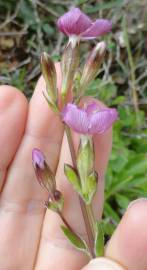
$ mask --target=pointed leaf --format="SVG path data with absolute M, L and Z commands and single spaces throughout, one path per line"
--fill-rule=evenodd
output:
M 88 196 L 88 200 L 87 202 L 89 205 L 92 201 L 93 197 L 96 192 L 97 188 L 97 182 L 98 176 L 96 172 L 95 171 L 91 173 L 87 178 L 86 184 Z
M 72 166 L 67 164 L 65 164 L 64 167 L 64 172 L 68 180 L 72 185 L 75 190 L 76 191 L 80 194 L 81 194 L 81 190 L 80 181 L 76 172 Z
M 61 228 L 63 232 L 68 239 L 74 246 L 75 247 L 79 250 L 87 252 L 87 247 L 85 241 L 80 238 L 80 237 L 75 234 L 68 228 L 62 225 Z
M 44 92 L 43 91 L 43 95 L 47 102 L 49 106 L 53 111 L 57 113 L 58 111 L 58 109 L 56 105 L 51 102 Z
M 94 164 L 94 153 L 93 142 L 91 138 L 92 137 L 82 135 L 80 138 L 80 143 L 78 151 L 77 164 L 78 169 L 80 176 L 82 188 L 82 194 L 87 193 L 86 186 L 86 181 L 88 176 L 91 172 L 93 170 Z
M 104 256 L 104 235 L 103 231 L 102 224 L 101 222 L 97 222 L 96 227 L 97 232 L 96 233 L 95 248 L 95 253 L 97 257 L 101 257 Z

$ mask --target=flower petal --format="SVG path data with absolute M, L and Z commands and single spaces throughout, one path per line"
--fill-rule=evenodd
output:
M 88 132 L 89 122 L 86 111 L 85 110 L 77 108 L 77 106 L 73 104 L 69 103 L 68 103 L 66 107 L 64 109 L 62 113 L 62 118 L 65 123 L 71 128 L 75 131 L 82 134 L 87 134 Z
M 68 36 L 73 35 L 78 35 L 80 34 L 90 27 L 92 23 L 91 19 L 82 12 L 81 12 L 79 8 L 73 8 L 68 12 L 66 13 L 58 19 L 57 24 L 59 30 Z
M 90 120 L 91 126 L 90 124 L 89 130 L 89 134 L 100 134 L 106 131 L 113 123 L 114 122 L 118 119 L 118 114 L 116 110 L 117 109 L 104 109 L 106 110 L 102 110 L 92 115 L 91 114 Z
M 36 166 L 37 166 L 42 169 L 44 169 L 45 165 L 45 159 L 44 155 L 39 149 L 35 148 L 34 148 L 32 152 L 32 159 L 34 167 L 36 168 Z
M 98 104 L 95 102 L 91 102 L 93 103 L 88 104 L 85 110 L 88 116 L 89 115 L 90 115 L 95 112 L 99 110 Z
M 81 38 L 84 39 L 92 39 L 102 35 L 106 34 L 106 33 L 111 31 L 112 25 L 110 21 L 108 20 L 103 19 L 99 19 L 97 20 L 93 23 L 92 24 L 86 31 L 81 34 Z

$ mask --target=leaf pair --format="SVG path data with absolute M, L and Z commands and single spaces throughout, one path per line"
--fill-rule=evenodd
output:
M 61 228 L 64 234 L 74 247 L 79 250 L 84 252 L 85 253 L 89 256 L 91 256 L 86 242 L 76 234 L 68 228 L 62 225 Z M 103 231 L 102 224 L 101 222 L 96 222 L 96 234 L 94 246 L 95 246 L 94 249 L 95 256 L 98 257 L 104 256 L 104 235 Z
M 72 185 L 75 191 L 82 197 L 86 204 L 90 204 L 92 201 L 94 195 L 96 191 L 97 185 L 97 173 L 95 172 L 93 172 L 89 175 L 86 178 L 84 188 L 81 184 L 78 174 L 74 168 L 70 165 L 66 164 L 64 166 L 64 171 L 66 176 L 68 180 Z

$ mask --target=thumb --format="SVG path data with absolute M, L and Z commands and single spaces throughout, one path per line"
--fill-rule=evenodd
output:
M 101 257 L 102 258 L 98 258 L 91 260 L 89 264 L 83 268 L 81 269 L 84 270 L 124 270 L 126 269 L 119 264 L 107 258 Z

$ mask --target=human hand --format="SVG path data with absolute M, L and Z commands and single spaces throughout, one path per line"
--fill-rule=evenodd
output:
M 14 88 L 9 86 L 0 86 L 0 124 L 1 128 L 0 137 L 0 147 L 1 151 L 0 168 L 0 187 L 1 191 L 0 198 L 0 269 L 5 270 L 50 270 L 54 269 L 67 270 L 81 270 L 88 262 L 88 258 L 81 253 L 76 251 L 64 237 L 60 229 L 61 219 L 54 213 L 44 209 L 43 203 L 47 198 L 47 193 L 43 191 L 35 180 L 35 176 L 32 165 L 31 156 L 32 148 L 37 147 L 43 151 L 51 168 L 56 171 L 59 189 L 63 192 L 66 201 L 65 206 L 64 213 L 67 219 L 77 232 L 81 234 L 86 234 L 83 230 L 84 225 L 82 221 L 81 214 L 78 204 L 78 198 L 65 178 L 63 170 L 63 163 L 71 163 L 70 156 L 67 144 L 66 138 L 63 134 L 63 127 L 58 118 L 49 108 L 41 92 L 45 89 L 45 84 L 42 77 L 37 84 L 34 94 L 29 104 L 24 96 Z M 107 246 L 105 255 L 130 270 L 147 270 L 147 259 L 146 255 L 147 247 L 147 204 L 146 200 L 142 200 L 133 204 L 127 211 Z M 111 149 L 111 129 L 102 135 L 95 136 L 96 158 L 96 167 L 100 177 L 99 181 L 103 181 L 104 176 L 107 163 Z M 107 266 L 105 260 L 101 261 L 97 259 L 83 269 L 88 270 L 96 269 L 111 270 L 118 270 L 122 268 L 111 262 Z M 60 88 L 61 75 L 59 67 L 57 64 L 58 80 L 58 87 Z M 97 193 L 95 201 L 95 213 L 99 197 Z M 78 142 L 78 137 L 74 134 L 75 148 Z

